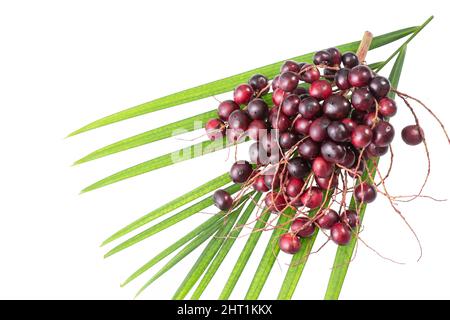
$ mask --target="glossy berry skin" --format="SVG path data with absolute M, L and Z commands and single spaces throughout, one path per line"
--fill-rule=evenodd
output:
M 285 91 L 286 92 L 290 92 L 297 88 L 297 87 L 299 80 L 299 76 L 295 73 L 291 71 L 286 71 L 280 75 L 279 82 L 279 88 Z
M 349 52 L 347 52 L 342 55 L 341 59 L 344 66 L 346 68 L 350 69 L 358 65 L 359 65 L 359 60 L 355 53 Z
M 396 102 L 392 99 L 387 97 L 380 99 L 378 109 L 379 107 L 379 112 L 382 116 L 389 117 L 393 117 L 397 112 L 397 107 Z
M 320 145 L 316 142 L 314 141 L 310 138 L 305 138 L 298 146 L 298 153 L 304 158 L 309 160 L 313 159 L 319 155 L 320 151 Z
M 278 89 L 275 89 L 272 96 L 272 100 L 275 106 L 280 106 L 284 99 L 288 94 L 288 93 L 284 91 L 280 88 L 276 88 Z
M 254 91 L 252 87 L 248 84 L 240 84 L 234 91 L 234 101 L 239 105 L 243 104 L 247 104 L 250 101 L 254 94 Z
M 371 129 L 369 126 L 363 125 L 358 125 L 352 133 L 351 140 L 352 145 L 357 148 L 364 148 L 368 146 L 371 142 L 373 134 Z
M 299 179 L 303 179 L 310 171 L 310 167 L 308 162 L 304 159 L 299 157 L 294 157 L 289 160 L 287 165 L 287 169 L 289 173 L 291 176 Z
M 302 96 L 307 96 L 309 95 L 308 91 L 309 90 L 301 86 L 300 86 L 296 88 L 292 93 L 297 95 L 301 97 L 302 99 Z
M 380 76 L 376 76 L 370 81 L 369 88 L 374 97 L 378 99 L 380 99 L 386 96 L 389 92 L 391 87 L 388 79 L 384 77 Z
M 280 132 L 284 132 L 288 130 L 290 128 L 291 124 L 289 117 L 282 112 L 278 112 L 269 116 L 269 120 L 272 126 L 272 128 L 277 130 Z
M 301 67 L 300 67 L 298 63 L 292 60 L 288 60 L 284 62 L 280 69 L 280 73 L 283 73 L 289 71 L 296 73 L 299 73 Z
M 299 134 L 303 135 L 307 135 L 309 134 L 309 130 L 312 122 L 312 120 L 310 120 L 302 118 L 297 118 L 294 122 L 293 127 L 294 131 Z
M 323 112 L 329 119 L 334 120 L 338 120 L 346 118 L 350 112 L 351 108 L 351 105 L 348 99 L 342 96 L 343 95 L 333 94 L 323 102 Z
M 357 125 L 359 125 L 353 120 L 349 118 L 345 118 L 341 121 L 351 133 L 352 132 L 353 132 Z
M 261 74 L 255 74 L 249 79 L 248 83 L 252 88 L 256 94 L 262 95 L 266 94 L 269 90 L 269 82 L 268 78 Z
M 315 225 L 314 224 L 311 220 L 305 217 L 301 217 L 303 218 L 298 218 L 293 221 L 291 227 L 291 229 L 292 233 L 293 233 L 299 237 L 303 238 L 307 238 L 313 235 L 316 229 Z
M 401 135 L 404 142 L 409 145 L 417 145 L 421 143 L 424 139 L 424 133 L 422 129 L 417 125 L 409 125 L 402 129 Z
M 370 203 L 374 201 L 375 200 L 377 196 L 377 192 L 374 186 L 366 182 L 363 182 L 355 187 L 354 194 L 355 200 L 358 202 Z
M 327 132 L 327 128 L 328 126 L 331 122 L 331 120 L 326 117 L 320 117 L 312 122 L 309 129 L 309 134 L 311 138 L 312 139 L 317 142 L 321 142 L 325 140 L 328 137 Z
M 267 119 L 269 113 L 269 109 L 267 104 L 263 99 L 257 98 L 258 99 L 254 99 L 248 103 L 247 110 L 248 113 L 250 117 L 254 120 L 263 120 Z
M 279 212 L 284 210 L 287 204 L 285 199 L 283 195 L 279 193 L 275 192 L 268 192 L 265 198 L 265 204 L 270 211 L 273 212 Z
M 219 119 L 209 119 L 205 126 L 206 133 L 208 137 L 211 141 L 222 138 L 225 131 L 225 126 L 223 122 Z
M 298 95 L 294 94 L 289 94 L 284 100 L 281 105 L 281 109 L 285 115 L 286 115 L 290 117 L 297 115 L 299 111 L 300 98 Z
M 353 210 L 346 210 L 342 215 L 340 220 L 345 224 L 349 226 L 349 227 L 353 229 L 354 228 L 359 224 L 359 220 L 357 212 Z
M 232 165 L 229 173 L 231 178 L 233 182 L 238 183 L 243 183 L 247 181 L 247 180 L 251 175 L 253 171 L 253 169 L 250 163 L 246 161 L 237 161 Z
M 364 87 L 360 88 L 356 88 L 353 92 L 351 100 L 351 102 L 354 108 L 359 111 L 367 112 L 374 108 L 375 104 L 375 101 L 373 96 L 370 91 L 367 87 Z
M 334 121 L 330 123 L 331 124 L 327 127 L 327 131 L 328 135 L 333 141 L 338 142 L 346 142 L 350 140 L 351 135 L 351 131 L 347 128 L 345 124 L 340 121 Z
M 272 89 L 274 90 L 278 88 L 279 88 L 279 78 L 280 76 L 278 75 L 274 77 L 271 84 Z
M 304 181 L 301 179 L 296 178 L 294 177 L 290 177 L 285 187 L 286 194 L 290 197 L 293 198 L 295 198 L 299 196 L 302 190 L 304 185 Z
M 348 80 L 348 75 L 350 70 L 346 68 L 339 69 L 336 73 L 334 78 L 336 86 L 341 90 L 346 90 L 351 88 L 351 86 Z
M 231 113 L 234 111 L 239 109 L 239 105 L 237 105 L 234 101 L 230 100 L 226 100 L 222 102 L 221 102 L 218 107 L 218 115 L 220 119 L 224 121 L 228 121 L 228 119 Z
M 343 223 L 339 222 L 337 223 L 331 227 L 330 234 L 332 241 L 341 246 L 347 245 L 350 242 L 351 238 L 351 232 L 350 228 Z
M 319 214 L 319 216 L 316 220 L 317 225 L 318 224 L 320 228 L 327 230 L 331 229 L 333 225 L 339 222 L 339 216 L 337 212 L 335 210 L 331 209 L 324 209 L 326 210 L 322 210 Z
M 351 86 L 354 87 L 360 87 L 367 86 L 369 83 L 372 77 L 372 72 L 369 67 L 368 67 L 364 65 L 360 65 L 353 67 L 349 72 L 348 76 L 348 80 Z
M 231 209 L 233 205 L 233 200 L 230 194 L 224 190 L 218 190 L 214 192 L 213 197 L 213 201 L 216 207 L 223 211 L 227 211 Z
M 352 148 L 347 147 L 346 150 L 344 159 L 340 162 L 338 163 L 341 165 L 346 168 L 351 168 L 354 164 L 356 160 L 356 155 Z
M 365 115 L 363 119 L 363 123 L 362 124 L 366 125 L 372 128 L 381 120 L 378 116 L 376 112 L 370 112 Z
M 345 148 L 343 145 L 335 143 L 335 142 L 329 140 L 324 142 L 323 142 L 321 146 L 321 154 L 324 159 L 329 162 L 335 163 L 339 163 L 343 161 L 346 153 Z
M 307 207 L 311 209 L 317 208 L 321 205 L 323 198 L 322 190 L 320 188 L 316 187 L 310 187 L 301 195 L 300 199 L 303 204 Z
M 239 110 L 234 110 L 230 115 L 228 120 L 229 128 L 234 129 L 247 130 L 248 127 L 250 123 L 250 119 L 248 115 L 245 111 Z
M 326 51 L 331 55 L 331 60 L 332 64 L 330 65 L 335 66 L 339 66 L 341 62 L 341 55 L 340 51 L 336 48 L 332 47 L 325 50 Z
M 261 120 L 253 120 L 249 125 L 247 131 L 250 138 L 256 141 L 259 141 L 261 137 L 267 135 L 267 126 L 265 122 Z
M 264 176 L 264 180 L 267 187 L 272 190 L 277 189 L 280 187 L 280 180 L 278 175 L 276 174 L 265 174 Z
M 395 130 L 393 126 L 389 123 L 385 121 L 381 121 L 376 124 L 376 125 L 373 130 L 373 135 L 372 142 L 378 147 L 385 147 L 389 145 L 393 140 L 395 135 Z
M 333 176 L 322 178 L 324 177 L 319 177 L 315 176 L 315 180 L 318 186 L 323 189 L 326 190 L 330 190 L 338 186 L 338 178 L 337 174 L 331 175 Z
M 283 150 L 287 150 L 294 146 L 299 140 L 299 138 L 297 134 L 290 132 L 284 132 L 280 134 L 279 139 L 279 144 L 280 146 Z
M 373 142 L 366 147 L 365 151 L 367 155 L 369 158 L 380 157 L 384 155 L 388 152 L 389 148 L 388 146 L 380 147 L 376 146 Z
M 266 192 L 270 189 L 266 186 L 264 179 L 264 176 L 260 175 L 261 176 L 256 177 L 254 182 L 253 185 L 254 190 L 258 191 L 259 192 Z
M 312 170 L 315 175 L 315 176 L 325 178 L 331 176 L 333 172 L 334 168 L 334 167 L 333 163 L 327 161 L 322 157 L 318 156 L 320 157 L 315 158 L 313 162 L 312 163 Z
M 301 69 L 300 74 L 300 79 L 305 82 L 310 83 L 312 83 L 320 79 L 320 73 L 318 69 L 316 67 L 309 64 L 305 64 Z
M 308 97 L 298 102 L 299 103 L 297 109 L 298 113 L 300 113 L 304 119 L 313 119 L 318 115 L 321 110 L 321 106 L 319 102 L 316 98 L 312 97 Z
M 309 92 L 310 96 L 315 98 L 319 100 L 323 100 L 328 98 L 332 93 L 332 88 L 330 83 L 326 80 L 315 80 L 311 85 L 309 89 Z
M 330 53 L 324 50 L 322 50 L 317 52 L 316 52 L 313 57 L 313 63 L 316 65 L 323 65 L 330 66 L 333 64 L 332 57 Z
M 279 244 L 280 250 L 284 252 L 289 254 L 293 254 L 297 253 L 300 249 L 301 245 L 300 241 L 298 237 L 292 234 L 288 233 L 281 235 L 279 239 Z

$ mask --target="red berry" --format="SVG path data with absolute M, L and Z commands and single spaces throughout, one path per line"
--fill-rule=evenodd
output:
M 227 211 L 232 208 L 233 202 L 233 200 L 230 194 L 224 190 L 218 190 L 214 192 L 213 196 L 213 200 L 216 207 L 223 211 Z
M 424 133 L 422 129 L 417 125 L 411 125 L 404 127 L 401 133 L 403 141 L 407 144 L 410 145 L 417 145 L 421 143 L 424 139 Z
M 312 236 L 314 233 L 316 228 L 314 224 L 310 219 L 306 218 L 298 218 L 293 221 L 293 222 L 291 226 L 291 231 L 296 235 L 302 238 L 306 238 Z
M 264 179 L 264 176 L 262 175 L 258 175 L 260 176 L 256 177 L 254 182 L 253 185 L 254 190 L 258 191 L 259 192 L 266 192 L 270 189 L 266 186 Z
M 263 136 L 267 135 L 267 126 L 265 122 L 261 120 L 254 120 L 249 124 L 248 129 L 248 134 L 251 139 L 258 141 Z
M 320 157 L 315 158 L 312 164 L 312 170 L 316 176 L 324 178 L 329 177 L 333 173 L 334 165 L 331 163 L 327 161 L 322 157 L 318 156 Z
M 280 250 L 284 252 L 289 254 L 293 254 L 297 253 L 300 249 L 301 245 L 300 241 L 298 237 L 292 234 L 288 233 L 281 235 L 279 239 L 279 244 Z
M 357 148 L 363 148 L 367 147 L 370 143 L 372 139 L 373 133 L 372 135 L 372 131 L 369 126 L 363 125 L 358 125 L 352 133 L 351 140 L 352 145 Z
M 354 228 L 359 224 L 359 218 L 357 212 L 353 210 L 347 210 L 342 214 L 341 219 L 341 221 L 353 229 Z
M 288 93 L 279 88 L 275 89 L 272 96 L 272 100 L 275 106 L 280 106 L 284 99 L 288 94 Z
M 300 97 L 298 95 L 294 94 L 289 94 L 283 101 L 281 105 L 281 109 L 285 115 L 289 116 L 290 117 L 297 115 L 299 112 Z
M 286 207 L 287 204 L 285 199 L 283 195 L 279 193 L 275 192 L 270 192 L 266 195 L 265 199 L 265 203 L 268 208 L 271 212 L 279 212 L 283 211 Z
M 338 176 L 339 175 L 335 174 L 329 177 L 324 177 L 326 178 L 315 176 L 315 180 L 318 186 L 323 189 L 326 190 L 330 190 L 337 187 L 338 185 Z
M 239 109 L 239 105 L 237 105 L 234 101 L 230 100 L 226 100 L 226 101 L 221 102 L 218 107 L 218 114 L 221 120 L 226 121 L 228 121 L 228 119 L 231 113 L 234 111 Z
M 316 187 L 310 187 L 301 195 L 300 199 L 305 206 L 311 209 L 319 207 L 321 205 L 323 198 L 322 190 L 320 188 Z
M 336 244 L 341 245 L 346 245 L 350 242 L 351 238 L 351 229 L 344 224 L 345 223 L 339 222 L 332 226 L 330 233 L 331 238 Z
M 295 198 L 300 195 L 301 192 L 304 185 L 304 181 L 302 179 L 294 178 L 296 177 L 291 177 L 288 181 L 285 187 L 286 194 L 290 197 L 293 198 Z
M 393 99 L 386 97 L 384 98 L 382 98 L 379 102 L 379 113 L 384 116 L 387 117 L 391 117 L 395 115 L 397 111 L 397 107 L 395 102 Z
M 241 160 L 234 163 L 231 168 L 229 173 L 231 178 L 233 182 L 238 183 L 242 183 L 246 182 L 253 172 L 253 169 L 250 163 L 246 161 Z
M 312 120 L 310 120 L 302 118 L 297 118 L 294 122 L 293 127 L 294 131 L 299 134 L 304 135 L 308 135 L 309 133 L 310 126 L 312 122 Z
M 240 84 L 234 91 L 234 100 L 238 105 L 242 104 L 246 104 L 250 101 L 254 94 L 254 90 L 253 89 L 250 85 L 246 84 Z
M 372 185 L 366 182 L 363 182 L 355 187 L 354 194 L 356 201 L 360 202 L 369 203 L 373 202 L 376 198 L 377 197 L 377 193 L 376 188 Z
M 364 65 L 359 65 L 354 67 L 349 71 L 348 80 L 351 86 L 356 87 L 362 87 L 368 85 L 372 77 L 372 72 L 369 67 L 368 67 Z
M 304 64 L 301 69 L 300 74 L 300 79 L 308 83 L 312 83 L 320 79 L 320 73 L 318 69 L 314 66 L 310 64 Z
M 327 230 L 332 228 L 331 227 L 339 221 L 339 216 L 335 210 L 331 209 L 325 209 L 320 212 L 316 221 L 320 228 L 327 229 Z
M 311 96 L 320 100 L 323 100 L 328 98 L 332 93 L 332 88 L 330 82 L 329 82 L 325 80 L 315 80 L 311 85 L 309 89 L 309 92 Z
M 211 141 L 222 138 L 225 131 L 225 126 L 223 122 L 219 119 L 209 119 L 205 126 L 206 133 L 208 137 Z

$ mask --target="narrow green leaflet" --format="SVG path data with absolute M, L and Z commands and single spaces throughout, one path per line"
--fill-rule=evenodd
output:
M 209 193 L 225 185 L 231 181 L 228 173 L 225 173 L 177 198 L 141 217 L 112 235 L 103 242 L 102 246 L 107 244 L 140 227 L 158 218 L 175 210 L 180 207 Z
M 150 285 L 173 267 L 198 247 L 212 236 L 214 235 L 214 233 L 204 232 L 197 237 L 172 258 L 167 264 L 163 267 L 140 289 L 136 295 L 137 296 L 141 293 Z M 227 226 L 228 222 L 232 219 L 236 219 L 242 209 L 244 202 L 248 199 L 249 193 L 247 196 L 242 198 L 238 207 L 231 213 L 227 215 L 226 219 L 226 223 L 221 225 L 218 232 L 219 234 L 223 228 Z
M 175 251 L 203 233 L 203 232 L 207 232 L 212 230 L 217 231 L 220 226 L 219 222 L 223 219 L 224 215 L 222 212 L 213 216 L 196 228 L 194 229 L 165 249 L 142 266 L 127 278 L 121 285 L 122 287 L 126 285 L 135 279 L 148 270 L 156 264 Z
M 319 231 L 318 228 L 312 236 L 301 241 L 301 249 L 294 255 L 292 259 L 281 288 L 278 296 L 278 300 L 290 300 L 294 293 L 297 286 L 314 244 Z M 323 194 L 326 200 L 323 207 L 327 207 L 331 199 L 332 192 L 330 191 Z M 312 217 L 317 213 L 318 209 L 312 210 L 309 216 Z
M 281 234 L 285 233 L 289 226 L 289 221 L 295 213 L 291 208 L 280 214 L 277 225 L 273 231 L 271 237 L 260 262 L 247 293 L 245 299 L 248 300 L 257 300 L 262 290 L 279 253 L 280 249 L 278 245 L 278 240 Z
M 69 134 L 71 136 L 120 121 L 185 103 L 216 95 L 230 91 L 236 86 L 247 81 L 254 73 L 261 73 L 270 78 L 274 77 L 278 72 L 281 65 L 285 60 L 278 62 L 229 77 L 202 85 L 144 103 L 134 107 L 118 112 L 95 121 Z M 373 38 L 371 49 L 385 45 L 404 37 L 416 31 L 418 27 L 410 27 L 381 35 Z M 341 51 L 356 51 L 360 41 L 355 41 L 346 44 L 337 46 Z M 306 54 L 291 58 L 292 60 L 310 62 L 313 54 L 313 53 Z
M 215 109 L 191 117 L 156 128 L 128 138 L 118 141 L 95 151 L 76 161 L 74 164 L 80 164 L 120 152 L 134 148 L 157 141 L 181 134 L 192 131 L 196 129 L 203 128 L 204 125 L 209 119 L 217 117 L 217 110 Z
M 234 212 L 226 219 L 225 223 L 215 236 L 208 244 L 181 284 L 176 292 L 173 297 L 174 300 L 179 300 L 184 299 L 191 289 L 195 285 L 215 256 L 232 229 L 244 206 L 242 206 Z
M 108 257 L 123 250 L 152 236 L 178 223 L 207 208 L 213 204 L 213 200 L 212 197 L 206 197 L 206 198 L 187 208 L 172 216 L 149 228 L 132 237 L 118 245 L 105 254 L 105 257 Z M 228 193 L 233 194 L 240 190 L 240 185 L 235 184 L 225 189 Z
M 338 299 L 342 288 L 355 247 L 358 239 L 353 235 L 351 242 L 347 245 L 338 247 L 333 266 L 330 276 L 327 289 L 325 296 L 325 300 L 334 300 Z M 406 46 L 401 48 L 401 49 L 396 60 L 389 77 L 392 87 L 397 88 L 405 57 L 406 51 Z M 364 204 L 360 211 L 360 222 L 362 222 L 365 213 L 366 205 Z M 353 197 L 350 204 L 350 207 L 355 208 L 355 201 Z M 373 164 L 371 161 L 368 165 L 369 170 L 373 168 Z M 363 179 L 367 178 L 368 173 L 367 170 L 364 174 Z M 394 97 L 393 93 L 390 93 L 390 97 Z M 378 157 L 375 162 L 377 164 L 379 159 Z
M 265 212 L 256 222 L 252 232 L 247 241 L 232 271 L 223 289 L 219 298 L 221 300 L 227 300 L 230 296 L 236 285 L 239 279 L 259 240 L 262 233 L 262 228 L 264 228 L 271 214 L 270 212 Z
M 224 240 L 224 242 L 214 259 L 195 290 L 191 298 L 192 299 L 199 299 L 206 288 L 207 287 L 219 268 L 226 257 L 228 253 L 244 228 L 254 210 L 256 205 L 261 197 L 261 193 L 257 193 L 252 202 L 250 202 L 244 212 L 239 219 L 234 228 Z

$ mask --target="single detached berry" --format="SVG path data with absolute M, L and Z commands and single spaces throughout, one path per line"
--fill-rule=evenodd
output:
M 225 130 L 225 126 L 223 122 L 219 119 L 209 119 L 205 126 L 206 133 L 209 139 L 212 141 L 222 138 L 224 134 Z
M 358 65 L 359 65 L 359 60 L 355 53 L 349 52 L 347 52 L 343 54 L 341 58 L 343 64 L 345 68 L 349 68 L 350 69 Z
M 377 193 L 376 188 L 372 185 L 366 182 L 363 182 L 355 187 L 354 194 L 356 201 L 360 202 L 369 203 L 373 202 L 376 198 L 377 197 Z
M 292 223 L 291 228 L 292 233 L 293 233 L 299 237 L 304 238 L 305 238 L 309 237 L 313 235 L 316 229 L 315 225 L 314 225 L 313 221 L 305 217 L 303 218 L 299 218 L 295 219 Z
M 323 102 L 323 111 L 326 116 L 330 119 L 334 120 L 338 120 L 346 118 L 350 112 L 351 108 L 351 105 L 348 99 L 338 94 L 333 94 Z
M 279 244 L 280 250 L 284 252 L 289 254 L 293 254 L 297 253 L 300 249 L 301 245 L 300 241 L 298 237 L 290 233 L 286 233 L 286 234 L 281 235 L 279 239 Z
M 410 125 L 403 128 L 403 129 L 401 133 L 402 138 L 405 143 L 409 145 L 417 145 L 421 143 L 424 139 L 424 133 L 422 129 L 422 128 L 417 125 Z
M 350 242 L 351 238 L 351 229 L 343 223 L 339 222 L 332 226 L 332 227 L 330 231 L 330 235 L 332 240 L 337 244 L 342 246 L 346 245 Z
M 240 84 L 234 91 L 234 101 L 239 105 L 243 104 L 247 104 L 250 101 L 254 94 L 254 90 L 253 89 L 250 85 L 246 84 Z
M 213 200 L 216 207 L 223 211 L 227 211 L 231 209 L 233 205 L 233 200 L 231 196 L 227 191 L 223 190 L 218 190 L 214 192 L 213 196 Z
M 258 99 L 254 99 L 248 103 L 247 110 L 248 113 L 251 118 L 255 120 L 263 120 L 267 119 L 269 113 L 269 109 L 267 104 L 263 99 L 257 98 Z
M 301 195 L 300 199 L 303 204 L 307 207 L 311 209 L 317 208 L 321 205 L 323 198 L 322 190 L 320 188 L 316 187 L 310 187 Z
M 233 182 L 238 183 L 242 183 L 246 182 L 248 178 L 249 178 L 253 171 L 253 169 L 250 163 L 246 161 L 236 161 L 232 166 L 230 170 L 230 176 Z
M 235 101 L 230 100 L 226 100 L 222 102 L 221 102 L 218 107 L 218 115 L 220 119 L 224 121 L 228 121 L 228 119 L 231 113 L 234 111 L 239 109 L 239 105 L 234 102 Z
M 327 230 L 332 228 L 332 226 L 339 222 L 339 216 L 337 212 L 335 210 L 331 209 L 325 209 L 320 212 L 316 221 L 320 228 L 325 229 Z
M 311 85 L 309 89 L 309 95 L 317 99 L 322 100 L 327 99 L 332 93 L 332 88 L 330 83 L 326 80 L 315 80 Z
M 364 65 L 359 65 L 354 67 L 349 71 L 348 80 L 351 86 L 356 87 L 360 87 L 367 86 L 369 83 L 372 77 L 372 72 L 369 67 L 368 67 Z

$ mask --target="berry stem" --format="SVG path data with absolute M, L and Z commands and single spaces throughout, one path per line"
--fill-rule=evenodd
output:
M 365 60 L 366 56 L 369 50 L 371 43 L 372 43 L 373 35 L 371 32 L 367 31 L 366 30 L 361 41 L 358 49 L 356 53 L 360 62 L 366 61 Z

